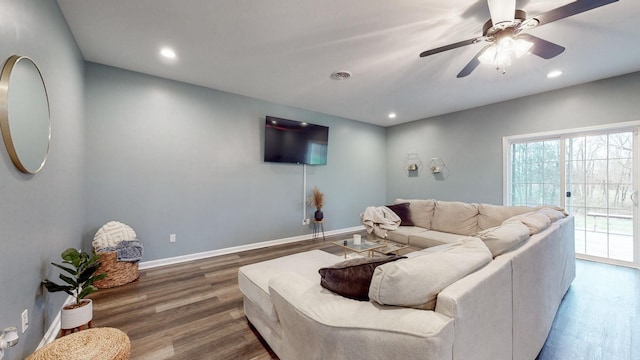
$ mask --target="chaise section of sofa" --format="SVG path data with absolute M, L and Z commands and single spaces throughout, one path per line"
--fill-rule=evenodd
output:
M 268 343 L 276 354 L 280 355 L 282 329 L 278 315 L 272 301 L 269 289 L 269 281 L 273 278 L 285 274 L 295 273 L 319 284 L 320 283 L 319 268 L 332 265 L 340 261 L 341 257 L 319 250 L 313 250 L 240 267 L 238 274 L 238 280 L 239 288 L 243 295 L 245 315 Z
M 332 293 L 322 287 L 317 283 L 296 274 L 276 277 L 270 283 L 271 294 L 283 327 L 281 354 L 281 359 L 410 359 L 418 357 L 424 359 L 451 359 L 454 333 L 454 319 L 432 311 L 420 310 L 408 308 L 379 305 L 372 302 L 351 300 Z

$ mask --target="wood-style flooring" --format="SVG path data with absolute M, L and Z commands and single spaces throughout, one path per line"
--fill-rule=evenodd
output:
M 135 282 L 111 289 L 102 289 L 90 296 L 94 301 L 94 327 L 115 327 L 127 333 L 131 341 L 132 348 L 131 359 L 278 359 L 245 318 L 243 309 L 242 296 L 237 283 L 237 272 L 241 266 L 304 251 L 320 249 L 336 254 L 342 254 L 342 249 L 329 243 L 352 235 L 342 235 L 338 237 L 327 237 L 326 240 L 305 241 L 219 256 L 170 266 L 141 270 L 139 279 Z
M 243 313 L 242 296 L 237 284 L 237 271 L 241 266 L 290 254 L 318 248 L 336 254 L 343 254 L 339 247 L 331 245 L 330 241 L 351 236 L 342 235 L 325 240 L 306 241 L 231 254 L 174 265 L 140 271 L 140 279 L 132 283 L 112 289 L 103 289 L 91 295 L 94 300 L 94 327 L 117 327 L 128 334 L 132 347 L 131 359 L 278 359 L 247 321 Z M 562 303 L 549 337 L 538 359 L 640 359 L 640 276 L 637 270 L 581 261 L 577 263 L 577 277 Z

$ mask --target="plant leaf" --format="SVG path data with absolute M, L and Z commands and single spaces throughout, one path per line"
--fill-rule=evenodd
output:
M 83 288 L 81 292 L 78 294 L 78 298 L 81 299 L 85 298 L 85 297 L 94 292 L 98 289 L 92 285 L 91 285 Z
M 61 253 L 61 258 L 66 261 L 70 263 L 72 263 L 79 258 L 79 253 L 77 249 L 73 248 L 69 248 L 67 249 Z
M 46 279 L 41 283 L 46 287 L 46 289 L 50 292 L 56 292 L 63 291 L 68 292 L 66 291 L 71 291 L 75 288 L 74 287 L 69 285 L 59 285 L 50 281 Z
M 72 275 L 77 275 L 76 270 L 72 269 L 73 268 L 66 267 L 62 265 L 54 263 L 51 263 L 52 265 L 61 269 Z
M 94 263 L 86 267 L 78 277 L 78 283 L 82 284 L 86 282 L 90 279 L 93 274 L 97 271 L 100 265 L 100 263 Z
M 79 284 L 78 283 L 75 279 L 68 276 L 63 275 L 65 274 L 61 274 L 60 273 L 59 278 L 74 288 L 77 288 Z

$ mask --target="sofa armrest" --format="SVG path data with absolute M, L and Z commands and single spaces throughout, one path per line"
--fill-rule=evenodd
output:
M 455 323 L 455 335 L 453 353 L 453 359 L 510 359 L 512 355 L 512 272 L 510 260 L 497 258 L 483 268 L 459 280 L 440 292 L 437 298 L 435 311 L 446 316 L 453 318 Z
M 424 359 L 451 359 L 453 343 L 453 320 L 441 314 L 429 311 L 406 308 L 381 306 L 370 302 L 351 300 L 335 294 L 323 288 L 317 283 L 293 273 L 289 273 L 273 278 L 270 282 L 270 294 L 282 326 L 282 359 L 354 358 L 386 359 L 391 358 L 410 358 L 419 352 Z

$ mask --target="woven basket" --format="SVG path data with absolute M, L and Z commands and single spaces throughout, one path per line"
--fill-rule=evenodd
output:
M 101 265 L 96 274 L 107 272 L 107 277 L 94 283 L 95 286 L 102 289 L 115 287 L 129 283 L 135 280 L 139 277 L 138 262 L 133 262 L 117 261 L 117 253 L 115 251 L 111 252 L 97 253 L 101 255 L 100 260 Z
M 95 328 L 82 331 L 66 336 L 60 338 L 45 346 L 27 358 L 27 360 L 85 360 L 89 359 L 94 360 L 124 360 L 129 359 L 131 347 L 129 338 L 126 333 L 114 328 Z

